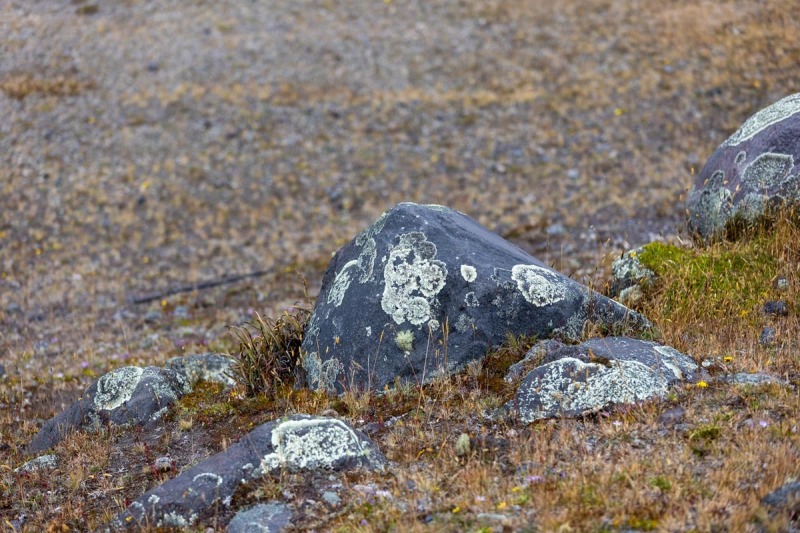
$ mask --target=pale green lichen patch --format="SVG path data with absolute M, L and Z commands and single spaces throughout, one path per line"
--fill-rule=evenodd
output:
M 477 278 L 477 271 L 475 267 L 470 265 L 461 265 L 460 270 L 461 274 L 465 281 L 469 283 L 474 282 Z
M 408 330 L 404 330 L 398 332 L 395 337 L 395 345 L 402 351 L 407 352 L 411 352 L 413 348 L 414 335 L 412 331 Z
M 329 359 L 323 362 L 317 352 L 312 352 L 304 358 L 303 366 L 306 371 L 308 383 L 311 388 L 331 392 L 335 392 L 337 378 L 343 367 L 342 363 L 336 358 Z
M 538 367 L 534 381 L 523 383 L 518 393 L 517 402 L 520 406 L 520 418 L 527 423 L 544 418 L 566 414 L 576 414 L 592 412 L 612 404 L 629 404 L 665 395 L 668 389 L 668 382 L 666 378 L 642 363 L 634 361 L 612 361 L 608 366 L 596 363 L 585 363 L 576 358 L 566 357 Z
M 756 190 L 763 190 L 772 188 L 782 184 L 794 166 L 794 161 L 792 156 L 787 154 L 771 153 L 763 153 L 746 167 L 742 177 L 742 182 L 747 186 Z
M 144 372 L 143 368 L 132 366 L 117 369 L 106 374 L 99 379 L 97 383 L 97 391 L 93 400 L 95 407 L 99 410 L 112 410 L 122 405 L 130 399 L 141 379 Z
M 381 303 L 383 309 L 399 326 L 407 321 L 414 325 L 420 325 L 430 320 L 434 306 L 438 305 L 437 295 L 445 285 L 447 274 L 446 264 L 435 259 L 437 252 L 436 246 L 421 232 L 413 232 L 400 236 L 398 245 L 391 250 L 384 272 L 385 285 Z
M 752 138 L 757 134 L 770 126 L 788 118 L 800 111 L 800 92 L 786 97 L 768 107 L 761 110 L 749 118 L 740 128 L 740 129 L 724 142 L 722 146 L 735 146 L 743 142 Z
M 318 418 L 305 420 L 291 420 L 280 423 L 272 430 L 271 439 L 274 451 L 264 456 L 256 473 L 262 475 L 280 468 L 299 470 L 314 468 L 331 469 L 349 459 L 372 458 L 372 451 L 363 445 L 361 440 L 355 432 L 342 421 L 332 418 Z
M 515 265 L 512 269 L 512 278 L 516 283 L 518 289 L 528 303 L 538 307 L 548 306 L 564 300 L 568 294 L 564 281 L 560 279 L 556 273 L 535 265 Z
M 51 454 L 42 455 L 31 460 L 25 463 L 21 466 L 15 469 L 14 472 L 21 473 L 32 472 L 42 470 L 51 470 L 57 467 L 59 462 L 58 456 Z

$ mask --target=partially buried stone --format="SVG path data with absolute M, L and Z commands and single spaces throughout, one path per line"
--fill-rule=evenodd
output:
M 763 346 L 769 346 L 775 343 L 776 337 L 776 332 L 775 328 L 769 326 L 765 326 L 762 330 L 759 337 L 759 344 Z
M 236 382 L 231 375 L 235 361 L 230 357 L 215 353 L 201 353 L 171 358 L 166 363 L 165 367 L 171 369 L 185 377 L 192 387 L 202 381 L 213 383 L 219 383 L 229 388 L 235 386 Z
M 771 300 L 764 303 L 763 307 L 763 311 L 765 314 L 784 317 L 789 315 L 789 310 L 787 304 L 782 300 Z
M 695 381 L 698 366 L 691 358 L 668 346 L 624 337 L 611 337 L 590 340 L 574 347 L 554 340 L 541 341 L 531 349 L 540 359 L 540 365 L 526 375 L 520 384 L 515 397 L 505 408 L 516 412 L 522 421 L 528 423 L 539 419 L 563 416 L 580 416 L 617 404 L 632 404 L 656 397 L 663 397 L 672 385 L 682 381 Z
M 47 421 L 25 450 L 29 453 L 35 453 L 52 448 L 72 431 L 79 429 L 95 429 L 105 422 L 117 425 L 140 425 L 148 427 L 158 423 L 169 406 L 182 396 L 190 391 L 190 387 L 185 378 L 171 370 L 155 367 L 139 367 L 131 366 L 117 369 L 104 375 L 84 391 L 79 400 L 75 402 L 63 412 Z
M 696 178 L 689 194 L 687 204 L 690 228 L 703 240 L 710 240 L 724 235 L 728 225 L 738 219 L 746 223 L 757 221 L 771 208 L 796 205 L 800 197 L 800 170 L 796 165 L 800 156 L 800 93 L 787 97 L 758 112 L 751 117 L 729 138 L 716 149 Z
M 290 525 L 292 517 L 291 509 L 285 504 L 277 501 L 258 504 L 246 509 L 239 511 L 229 523 L 227 529 L 227 533 L 278 533 L 283 531 Z
M 291 471 L 340 470 L 362 469 L 383 471 L 387 464 L 385 457 L 365 435 L 338 419 L 300 415 L 294 416 L 260 425 L 235 444 L 190 468 L 174 478 L 142 495 L 101 531 L 114 531 L 125 528 L 137 529 L 146 524 L 162 527 L 188 527 L 198 525 L 205 517 L 213 517 L 218 505 L 229 506 L 233 495 L 241 484 L 284 469 Z
M 348 388 L 382 389 L 398 380 L 416 383 L 427 381 L 444 373 L 462 369 L 471 361 L 482 359 L 490 348 L 499 346 L 509 334 L 542 337 L 558 336 L 577 339 L 589 321 L 605 327 L 649 328 L 649 323 L 640 315 L 557 272 L 457 211 L 441 206 L 404 203 L 393 208 L 336 253 L 328 267 L 314 313 L 306 329 L 302 346 L 308 385 L 312 388 L 340 392 Z

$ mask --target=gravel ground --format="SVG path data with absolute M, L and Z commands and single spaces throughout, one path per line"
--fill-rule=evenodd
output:
M 687 2 L 563 1 L 558 3 L 466 0 L 460 2 L 294 1 L 290 2 L 125 0 L 104 2 L 3 0 L 0 11 L 0 360 L 24 388 L 28 380 L 73 375 L 71 391 L 86 383 L 78 365 L 107 370 L 127 358 L 159 362 L 176 352 L 201 350 L 255 310 L 270 314 L 303 294 L 295 270 L 307 278 L 312 296 L 331 253 L 398 201 L 441 203 L 460 210 L 561 270 L 581 280 L 603 281 L 609 255 L 649 240 L 679 234 L 683 220 L 683 194 L 710 151 L 754 111 L 793 91 L 800 52 L 797 23 L 782 1 Z M 177 286 L 262 270 L 268 274 L 239 283 L 135 306 L 130 300 Z M 42 417 L 60 407 L 45 401 Z

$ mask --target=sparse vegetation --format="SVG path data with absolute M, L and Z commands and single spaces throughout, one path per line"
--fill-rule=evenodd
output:
M 649 241 L 654 233 L 672 241 L 683 218 L 683 192 L 712 149 L 756 109 L 796 90 L 800 22 L 783 1 L 677 2 L 468 0 L 461 2 L 220 3 L 219 9 L 161 0 L 94 5 L 43 0 L 12 4 L 3 12 L 0 149 L 7 156 L 0 172 L 0 392 L 0 530 L 24 519 L 23 531 L 87 531 L 98 527 L 174 472 L 153 472 L 154 460 L 169 454 L 179 471 L 225 448 L 262 422 L 296 412 L 342 416 L 369 435 L 394 464 L 389 475 L 350 473 L 314 477 L 287 473 L 241 487 L 234 504 L 279 499 L 297 508 L 296 527 L 324 531 L 705 531 L 788 530 L 788 517 L 770 514 L 759 502 L 764 495 L 800 475 L 800 399 L 796 389 L 779 385 L 737 386 L 714 381 L 719 375 L 761 371 L 800 386 L 797 227 L 786 219 L 707 248 L 651 244 L 642 257 L 660 276 L 639 304 L 665 342 L 711 364 L 706 385 L 675 388 L 665 400 L 607 410 L 582 420 L 547 420 L 528 425 L 487 417 L 514 393 L 502 377 L 533 341 L 514 338 L 480 364 L 425 385 L 403 384 L 377 395 L 354 391 L 340 398 L 289 386 L 305 315 L 283 309 L 304 295 L 293 273 L 299 271 L 317 288 L 331 253 L 398 201 L 438 202 L 462 211 L 564 273 L 599 287 L 609 275 L 600 258 Z M 30 457 L 22 451 L 42 422 L 60 411 L 97 377 L 119 366 L 159 364 L 171 356 L 206 351 L 240 354 L 239 386 L 231 390 L 205 383 L 177 402 L 157 431 L 104 427 L 95 433 L 76 432 L 58 444 L 56 471 L 13 472 Z M 125 298 L 265 268 L 269 275 L 214 289 L 170 296 L 148 306 L 128 305 Z M 768 298 L 786 301 L 789 317 L 768 316 L 759 309 Z M 324 504 L 320 490 L 337 490 L 342 504 Z M 674 424 L 659 419 L 671 407 L 686 410 Z M 776 329 L 774 343 L 758 343 L 763 325 Z M 221 508 L 212 527 L 220 532 L 229 512 Z M 226 335 L 227 324 L 244 324 L 236 336 Z

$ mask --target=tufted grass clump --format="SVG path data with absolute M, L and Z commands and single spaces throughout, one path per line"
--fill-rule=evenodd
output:
M 661 325 L 674 323 L 682 325 L 706 321 L 734 321 L 752 323 L 758 322 L 759 310 L 766 300 L 788 296 L 777 292 L 774 281 L 780 276 L 793 281 L 798 274 L 791 266 L 796 265 L 800 255 L 800 226 L 793 217 L 782 217 L 772 225 L 756 228 L 737 242 L 718 242 L 704 248 L 692 248 L 657 242 L 648 244 L 638 256 L 643 265 L 655 273 L 657 281 L 645 289 L 649 296 L 647 306 L 648 315 Z
M 253 321 L 246 322 L 243 326 L 230 328 L 238 346 L 232 355 L 237 359 L 232 369 L 232 377 L 244 388 L 246 396 L 255 396 L 272 393 L 278 386 L 292 384 L 296 373 L 299 369 L 301 361 L 301 347 L 304 329 L 311 315 L 311 311 L 304 307 L 296 307 L 293 312 L 286 311 L 276 320 L 269 318 L 264 319 L 258 313 Z

